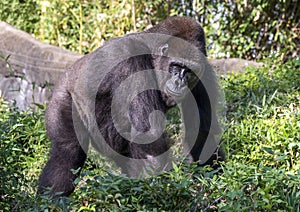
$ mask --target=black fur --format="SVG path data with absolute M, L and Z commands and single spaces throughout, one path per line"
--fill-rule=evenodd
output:
M 46 124 L 47 134 L 52 143 L 50 157 L 40 177 L 39 182 L 38 194 L 43 193 L 46 187 L 52 187 L 52 195 L 56 192 L 62 192 L 61 196 L 66 196 L 71 194 L 74 190 L 74 186 L 73 182 L 80 172 L 73 174 L 70 169 L 77 169 L 83 166 L 86 156 L 85 152 L 88 147 L 88 141 L 90 137 L 86 119 L 90 116 L 95 115 L 98 127 L 105 141 L 113 150 L 126 157 L 138 159 L 147 159 L 149 155 L 154 157 L 163 153 L 168 150 L 168 145 L 163 135 L 153 143 L 149 144 L 139 144 L 130 142 L 122 137 L 117 131 L 113 123 L 111 115 L 111 107 L 112 97 L 116 89 L 122 81 L 132 74 L 143 70 L 152 69 L 159 69 L 168 70 L 168 61 L 163 59 L 159 60 L 151 55 L 145 55 L 135 56 L 124 61 L 119 64 L 107 74 L 98 89 L 95 102 L 95 114 L 89 114 L 81 108 L 72 106 L 75 100 L 74 97 L 79 90 L 74 86 L 83 72 L 94 62 L 97 51 L 101 51 L 111 43 L 118 42 L 119 38 L 112 40 L 97 50 L 85 56 L 76 62 L 68 69 L 65 75 L 55 88 L 52 98 L 48 105 L 46 113 Z M 209 64 L 204 60 L 205 69 L 200 80 L 192 90 L 192 94 L 196 100 L 200 117 L 200 128 L 196 144 L 191 149 L 190 155 L 194 161 L 198 161 L 199 157 L 212 125 L 217 126 L 216 115 L 214 106 L 217 100 L 213 98 L 208 98 L 208 92 L 217 93 L 218 86 L 216 82 L 215 76 Z M 148 90 L 141 93 L 130 103 L 129 114 L 131 122 L 124 123 L 124 126 L 133 127 L 139 132 L 146 132 L 150 129 L 149 114 L 154 110 L 159 110 L 164 113 L 171 107 L 175 105 L 174 99 L 163 92 L 155 90 Z M 185 40 L 195 46 L 206 56 L 204 32 L 197 22 L 189 18 L 175 18 L 170 18 L 158 25 L 139 34 L 154 33 L 159 33 L 174 36 Z M 195 111 L 190 111 L 187 99 L 183 98 L 182 103 L 183 121 L 186 126 L 193 126 L 193 116 L 195 116 Z M 121 158 L 113 158 L 121 168 L 123 172 L 130 176 L 136 176 L 140 170 L 140 167 L 129 163 L 123 163 Z M 74 127 L 74 114 L 79 114 L 76 119 L 76 123 L 82 126 L 82 132 L 76 134 Z M 101 142 L 91 141 L 101 153 L 106 151 L 101 148 Z M 213 166 L 213 160 L 218 158 L 214 155 L 205 163 Z M 186 138 L 195 130 L 191 127 L 186 129 Z M 131 39 L 135 39 L 136 34 L 126 35 Z M 131 51 L 130 47 L 119 47 L 127 51 Z M 141 45 L 136 45 L 136 48 L 148 48 Z M 83 143 L 78 140 L 87 142 Z

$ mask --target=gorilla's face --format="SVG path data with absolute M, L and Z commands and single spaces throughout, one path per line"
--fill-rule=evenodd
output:
M 178 51 L 176 47 L 171 46 L 166 44 L 159 47 L 159 55 L 154 60 L 155 68 L 169 73 L 168 77 L 161 81 L 163 82 L 162 89 L 164 93 L 163 97 L 168 106 L 173 106 L 177 103 L 181 102 L 184 97 L 188 91 L 192 89 L 197 83 L 199 79 L 195 73 L 199 73 L 199 70 L 192 70 L 191 66 L 186 65 L 186 63 L 191 63 L 185 58 L 180 58 L 177 54 L 175 58 L 169 55 L 175 50 Z
M 195 77 L 190 69 L 183 64 L 181 63 L 176 62 L 172 62 L 169 66 L 169 73 L 171 74 L 171 78 L 167 80 L 165 87 L 165 90 L 167 94 L 179 100 L 183 98 L 188 90 L 189 86 L 192 86 L 192 82 Z

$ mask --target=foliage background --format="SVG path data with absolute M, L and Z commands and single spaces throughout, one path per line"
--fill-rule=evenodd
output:
M 49 148 L 49 141 L 46 137 L 44 127 L 44 107 L 37 111 L 19 111 L 0 98 L 0 211 L 96 211 L 101 209 L 105 211 L 214 211 L 300 211 L 300 112 L 299 11 L 300 3 L 296 0 L 263 1 L 231 0 L 203 0 L 187 1 L 181 0 L 169 1 L 157 0 L 153 1 L 119 0 L 108 1 L 84 0 L 1 0 L 0 5 L 0 19 L 30 33 L 42 41 L 85 54 L 100 46 L 105 40 L 131 32 L 140 31 L 170 16 L 177 15 L 186 15 L 195 17 L 203 26 L 207 35 L 207 40 L 210 57 L 238 57 L 263 60 L 265 67 L 250 69 L 240 75 L 221 76 L 221 82 L 225 91 L 228 110 L 225 131 L 222 140 L 228 158 L 217 174 L 208 168 L 198 168 L 194 165 L 180 164 L 174 165 L 174 170 L 157 177 L 144 180 L 132 180 L 110 174 L 105 168 L 89 159 L 85 165 L 84 171 L 79 179 L 77 189 L 70 197 L 52 201 L 45 197 L 35 197 L 38 176 L 47 159 Z M 180 137 L 178 130 L 179 117 L 174 114 L 173 119 L 168 126 L 175 139 Z
M 0 20 L 5 21 L 27 32 L 48 43 L 82 53 L 90 52 L 101 45 L 104 40 L 131 32 L 140 31 L 155 24 L 169 16 L 179 15 L 192 16 L 202 24 L 206 32 L 209 55 L 214 58 L 237 57 L 248 59 L 262 59 L 276 53 L 282 54 L 282 59 L 289 57 L 296 57 L 300 51 L 300 4 L 298 0 L 256 0 L 252 1 L 244 0 L 196 0 L 192 1 L 178 0 L 153 0 L 149 1 L 123 0 L 102 1 L 90 0 L 2 0 L 0 4 Z

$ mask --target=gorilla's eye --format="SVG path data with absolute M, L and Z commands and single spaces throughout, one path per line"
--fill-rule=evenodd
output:
M 173 76 L 177 77 L 181 80 L 186 81 L 188 80 L 188 76 L 191 71 L 190 69 L 183 64 L 181 63 L 171 63 L 169 67 L 169 74 L 170 72 Z
M 182 64 L 175 63 L 171 63 L 169 67 L 169 72 L 175 75 L 179 74 L 182 70 L 183 69 L 187 68 Z

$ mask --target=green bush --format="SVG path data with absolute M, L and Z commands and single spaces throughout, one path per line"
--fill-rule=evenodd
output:
M 31 111 L 21 112 L 9 107 L 6 102 L 1 101 L 0 117 L 1 123 L 0 129 L 1 147 L 0 158 L 1 162 L 0 195 L 0 208 L 6 211 L 10 210 L 21 211 L 94 211 L 98 210 L 109 211 L 162 211 L 209 211 L 213 210 L 224 211 L 300 211 L 300 144 L 300 124 L 299 120 L 300 110 L 300 64 L 299 60 L 293 60 L 284 64 L 278 63 L 275 57 L 269 64 L 262 68 L 248 69 L 244 74 L 227 76 L 220 78 L 225 91 L 228 108 L 227 119 L 223 136 L 223 143 L 227 156 L 227 161 L 221 166 L 221 172 L 216 174 L 208 168 L 197 168 L 194 163 L 189 165 L 182 163 L 174 164 L 173 170 L 160 176 L 139 180 L 116 176 L 106 171 L 105 164 L 94 164 L 92 160 L 88 160 L 80 177 L 76 180 L 77 186 L 75 192 L 68 198 L 63 198 L 52 201 L 45 197 L 35 198 L 38 176 L 46 160 L 49 149 L 49 143 L 45 135 L 43 109 L 35 112 Z M 171 124 L 169 130 L 176 133 L 175 125 Z M 177 113 L 175 109 L 170 115 L 175 117 Z M 172 121 L 178 124 L 178 117 Z
M 44 112 L 40 111 L 36 112 L 21 112 L 12 107 L 7 105 L 7 103 L 0 99 L 0 123 L 1 121 L 0 130 L 0 163 L 2 164 L 0 168 L 0 197 L 0 209 L 8 210 L 13 208 L 12 205 L 18 207 L 24 204 L 24 199 L 35 196 L 34 195 L 37 183 L 37 176 L 45 162 L 49 143 L 46 140 L 44 125 Z

